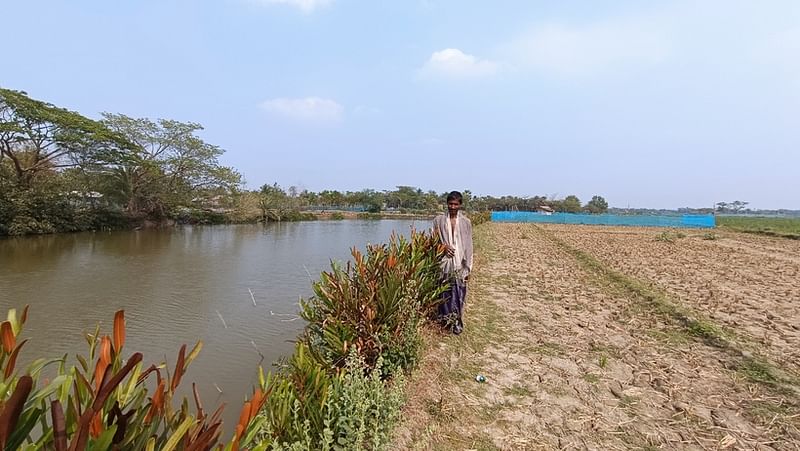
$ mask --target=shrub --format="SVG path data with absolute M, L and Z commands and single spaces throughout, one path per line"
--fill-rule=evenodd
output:
M 28 312 L 27 306 L 18 319 L 15 310 L 9 310 L 8 319 L 0 324 L 0 449 L 80 449 L 209 449 L 216 445 L 221 434 L 221 407 L 209 416 L 203 409 L 195 390 L 195 414 L 190 413 L 185 397 L 179 409 L 172 406 L 176 391 L 191 362 L 200 352 L 201 342 L 187 355 L 185 345 L 181 347 L 173 371 L 162 374 L 165 365 L 143 367 L 142 353 L 134 353 L 124 360 L 125 326 L 124 311 L 115 314 L 112 336 L 101 335 L 99 327 L 86 337 L 89 347 L 88 357 L 77 355 L 78 366 L 67 366 L 66 356 L 59 359 L 38 359 L 31 364 L 24 375 L 18 376 L 15 371 L 16 360 L 26 340 L 19 340 Z M 228 449 L 238 449 L 253 439 L 258 425 L 255 415 L 262 405 L 264 397 L 259 388 L 245 405 Z M 57 375 L 49 382 L 39 383 L 42 370 L 49 365 L 57 365 Z M 147 384 L 154 374 L 153 391 L 148 397 Z
M 420 328 L 427 315 L 438 305 L 441 290 L 439 279 L 439 262 L 445 250 L 436 236 L 412 231 L 410 238 L 393 235 L 388 244 L 368 246 L 365 254 L 353 249 L 353 260 L 344 266 L 335 264 L 313 285 L 314 297 L 301 302 L 301 316 L 309 322 L 292 357 L 279 372 L 261 377 L 261 389 L 270 394 L 258 422 L 264 425 L 261 439 L 273 449 L 378 449 L 388 441 L 390 429 L 397 418 L 402 400 L 402 370 L 413 367 L 418 360 L 420 347 Z
M 468 215 L 470 219 L 473 226 L 477 226 L 477 225 L 491 221 L 491 211 L 477 211 L 475 212 L 470 212 Z
M 331 375 L 324 372 L 323 368 L 305 353 L 305 347 L 300 345 L 288 369 L 277 377 L 270 376 L 264 383 L 269 394 L 264 409 L 256 421 L 264 426 L 257 438 L 263 445 L 275 450 L 381 449 L 390 440 L 392 428 L 398 421 L 404 398 L 404 380 L 401 374 L 388 383 L 381 378 L 382 359 L 377 362 L 377 371 L 371 371 L 354 350 L 349 354 L 345 366 L 339 374 Z
M 410 240 L 393 234 L 389 244 L 369 245 L 365 256 L 356 249 L 352 250 L 353 261 L 343 267 L 333 263 L 331 272 L 323 272 L 320 281 L 313 284 L 314 297 L 302 303 L 301 316 L 309 322 L 304 339 L 317 358 L 333 369 L 342 367 L 351 347 L 355 347 L 371 369 L 381 355 L 389 366 L 405 368 L 413 365 L 416 358 L 418 327 L 425 314 L 439 300 L 439 262 L 444 250 L 437 238 L 427 234 L 413 232 Z
M 364 212 L 356 214 L 357 219 L 379 220 L 383 218 L 382 214 L 379 212 Z
M 223 224 L 229 221 L 225 213 L 212 211 L 198 208 L 180 208 L 173 216 L 176 222 L 183 224 L 206 225 L 212 225 Z

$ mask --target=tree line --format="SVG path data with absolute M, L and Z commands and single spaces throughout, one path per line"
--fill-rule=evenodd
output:
M 373 189 L 366 189 L 359 191 L 345 191 L 327 190 L 316 192 L 300 189 L 294 186 L 285 189 L 276 184 L 262 186 L 257 195 L 267 207 L 265 210 L 300 211 L 307 209 L 354 210 L 376 213 L 383 211 L 397 211 L 413 213 L 427 213 L 439 211 L 445 203 L 447 192 L 438 193 L 431 190 L 427 191 L 411 186 L 397 186 L 395 190 L 377 191 Z M 548 207 L 557 212 L 580 213 L 604 213 L 608 211 L 608 204 L 602 196 L 595 195 L 584 205 L 576 195 L 570 195 L 563 199 L 554 199 L 543 196 L 524 197 L 512 196 L 476 196 L 467 188 L 463 192 L 465 208 L 472 211 L 535 211 L 543 207 Z
M 306 211 L 348 209 L 373 213 L 384 211 L 432 212 L 440 210 L 446 194 L 410 186 L 399 186 L 394 190 L 324 191 L 314 192 L 292 186 L 266 185 L 257 190 L 244 190 L 242 176 L 238 171 L 219 162 L 224 150 L 199 138 L 196 134 L 204 128 L 198 123 L 161 119 L 133 118 L 123 114 L 103 113 L 101 120 L 92 120 L 77 113 L 30 97 L 24 92 L 0 88 L 0 235 L 13 235 L 111 229 L 176 223 L 209 223 L 293 220 L 311 217 Z M 463 190 L 466 208 L 473 210 L 533 210 L 546 205 L 557 211 L 603 213 L 609 208 L 602 196 L 595 196 L 583 206 L 576 195 L 557 200 L 544 197 L 474 196 L 470 190 Z

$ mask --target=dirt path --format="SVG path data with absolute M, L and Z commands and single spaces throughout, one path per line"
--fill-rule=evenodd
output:
M 632 280 L 620 270 L 597 270 L 601 257 L 644 245 L 618 229 L 611 229 L 620 239 L 608 249 L 585 243 L 609 229 L 577 231 L 573 228 L 546 228 L 517 224 L 486 224 L 476 230 L 477 267 L 469 290 L 466 333 L 458 337 L 429 332 L 427 357 L 409 385 L 412 389 L 403 424 L 398 428 L 394 449 L 510 449 L 800 449 L 800 410 L 797 393 L 786 380 L 775 381 L 768 365 L 748 355 L 763 349 L 743 352 L 734 345 L 711 344 L 671 316 L 654 311 L 649 295 L 620 286 Z M 651 273 L 635 272 L 643 287 L 664 282 L 647 278 Z M 486 374 L 486 384 L 474 381 L 477 373 Z M 640 266 L 653 263 L 636 253 Z

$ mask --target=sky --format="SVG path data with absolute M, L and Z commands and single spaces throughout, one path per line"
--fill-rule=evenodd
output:
M 717 202 L 746 201 L 754 208 L 800 208 L 800 2 L 793 0 L 615 1 L 319 0 L 259 0 L 21 1 L 1 0 L 4 32 L 0 85 L 98 119 L 101 112 L 202 123 L 201 138 L 226 150 L 221 162 L 242 172 L 249 188 L 275 183 L 311 190 L 390 190 L 405 184 L 439 192 L 468 188 L 473 194 L 563 197 L 574 194 L 584 201 L 601 194 L 613 207 L 710 207 Z

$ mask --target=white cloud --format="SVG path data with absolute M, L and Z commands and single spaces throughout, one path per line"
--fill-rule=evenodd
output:
M 333 2 L 333 0 L 252 0 L 253 2 L 263 4 L 281 4 L 286 5 L 300 9 L 303 13 L 313 13 L 316 9 L 327 6 Z
M 505 53 L 509 61 L 516 66 L 563 75 L 592 75 L 596 72 L 636 66 L 659 64 L 668 58 L 672 50 L 668 33 L 645 18 L 622 20 L 584 26 L 568 26 L 560 24 L 550 24 L 538 27 L 520 36 L 505 47 Z
M 327 123 L 338 122 L 342 120 L 344 113 L 344 108 L 339 104 L 333 100 L 316 97 L 306 97 L 304 98 L 278 98 L 266 100 L 259 105 L 260 108 L 271 114 L 288 118 L 293 120 L 310 122 Z
M 496 73 L 497 69 L 497 64 L 487 60 L 481 60 L 472 55 L 463 53 L 460 49 L 448 48 L 433 53 L 429 59 L 419 71 L 419 76 L 426 78 L 477 78 L 490 76 Z

